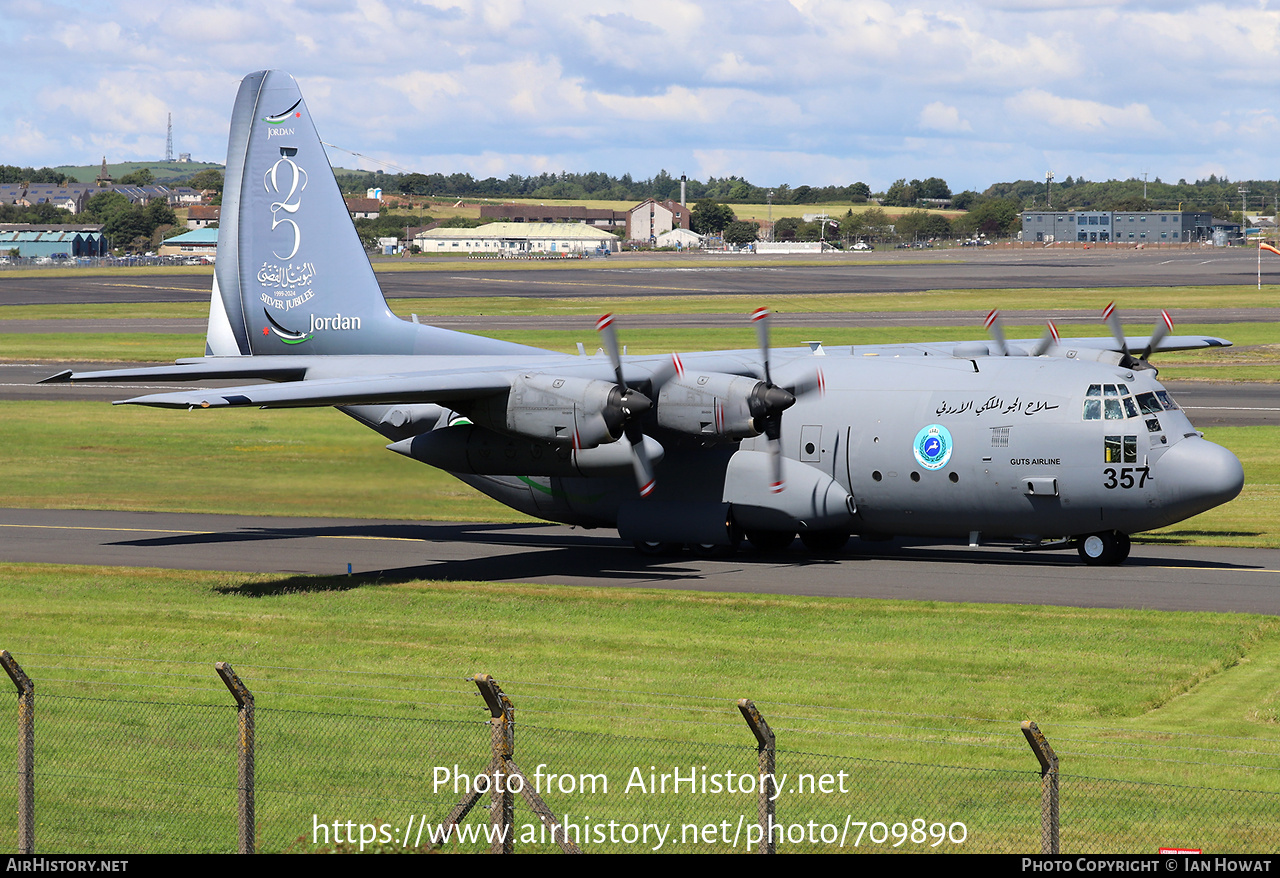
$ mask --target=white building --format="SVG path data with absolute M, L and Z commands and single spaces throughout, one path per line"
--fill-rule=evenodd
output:
M 471 229 L 449 228 L 436 228 L 423 231 L 414 236 L 413 242 L 425 253 L 485 253 L 497 255 L 519 255 L 533 253 L 585 253 L 603 248 L 616 253 L 619 249 L 619 239 L 613 234 L 579 223 L 531 223 L 497 222 Z

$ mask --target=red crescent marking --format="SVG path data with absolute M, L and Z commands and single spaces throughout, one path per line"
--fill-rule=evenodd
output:
M 597 331 L 600 331 L 609 326 L 613 321 L 612 314 L 605 314 L 598 319 L 596 326 Z
M 753 322 L 763 319 L 768 316 L 769 312 L 767 308 L 758 308 L 753 313 L 751 318 Z
M 1113 302 L 1109 303 L 1104 310 L 1102 315 L 1104 319 L 1108 319 L 1114 309 L 1115 305 L 1113 300 Z
M 1172 332 L 1173 326 L 1173 322 L 1170 315 L 1167 311 L 1162 309 L 1162 316 L 1165 323 L 1168 329 Z
M 989 312 L 984 323 L 984 327 L 989 329 L 997 318 L 999 313 L 995 308 Z

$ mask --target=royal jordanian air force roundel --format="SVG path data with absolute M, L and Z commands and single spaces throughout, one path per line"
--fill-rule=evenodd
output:
M 922 428 L 915 437 L 913 450 L 917 462 L 923 467 L 929 470 L 936 470 L 945 466 L 950 458 L 953 446 L 951 434 L 944 425 L 934 424 Z

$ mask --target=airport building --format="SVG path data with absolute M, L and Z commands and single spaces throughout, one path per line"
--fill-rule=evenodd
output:
M 655 242 L 658 236 L 675 228 L 691 229 L 690 208 L 676 201 L 660 201 L 650 198 L 630 209 L 627 215 L 627 227 L 626 236 L 628 240 Z
M 108 246 L 102 231 L 103 225 L 50 225 L 0 224 L 0 255 L 9 255 L 15 251 L 17 256 L 34 258 L 49 257 L 57 258 L 98 257 L 108 255 Z
M 582 223 L 611 233 L 626 227 L 627 213 L 610 209 L 568 205 L 541 205 L 517 203 L 509 203 L 498 205 L 481 205 L 480 218 L 517 223 Z
M 1022 223 L 1022 241 L 1027 242 L 1143 243 L 1179 243 L 1212 240 L 1215 223 L 1209 212 L 1165 211 L 1024 211 Z
M 472 229 L 456 228 L 433 228 L 418 232 L 411 241 L 425 253 L 483 253 L 514 256 L 533 253 L 578 254 L 597 251 L 601 249 L 616 252 L 621 248 L 618 237 L 608 232 L 580 223 L 496 222 Z

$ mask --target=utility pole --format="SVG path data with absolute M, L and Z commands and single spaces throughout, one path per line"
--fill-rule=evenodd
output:
M 1242 200 L 1241 225 L 1241 243 L 1243 244 L 1247 242 L 1246 226 L 1247 196 L 1250 190 L 1243 186 L 1239 186 L 1238 191 Z

